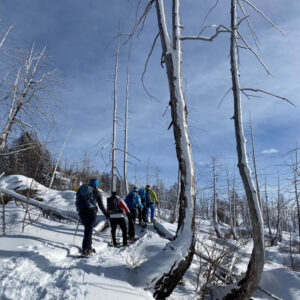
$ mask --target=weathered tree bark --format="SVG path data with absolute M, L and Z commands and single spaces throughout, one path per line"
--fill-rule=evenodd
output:
M 237 14 L 236 10 L 237 0 L 231 0 L 231 36 L 230 59 L 231 63 L 232 87 L 234 98 L 234 120 L 236 141 L 237 145 L 236 146 L 238 158 L 238 167 L 245 191 L 249 208 L 252 228 L 253 242 L 253 249 L 251 257 L 245 277 L 238 283 L 239 289 L 232 290 L 224 299 L 237 299 L 244 300 L 249 299 L 258 288 L 264 265 L 265 252 L 264 239 L 264 225 L 257 193 L 251 175 L 251 171 L 249 167 L 246 149 L 246 140 L 244 136 L 242 114 L 241 91 L 239 79 L 239 66 L 237 41 L 238 37 L 237 28 Z

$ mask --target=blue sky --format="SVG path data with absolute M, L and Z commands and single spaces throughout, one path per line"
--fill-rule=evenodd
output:
M 114 59 L 116 44 L 112 39 L 117 33 L 119 24 L 122 32 L 129 32 L 134 24 L 137 1 L 99 0 L 0 0 L 0 24 L 2 29 L 12 24 L 14 28 L 12 38 L 16 45 L 29 48 L 33 41 L 40 48 L 45 46 L 53 64 L 57 67 L 64 84 L 57 88 L 56 95 L 61 101 L 60 107 L 55 109 L 57 125 L 51 136 L 53 142 L 50 146 L 53 153 L 57 153 L 69 129 L 74 127 L 62 159 L 70 163 L 81 159 L 85 151 L 89 153 L 92 163 L 96 169 L 109 171 L 98 152 L 100 146 L 109 143 L 112 135 L 113 85 Z M 261 88 L 289 98 L 295 102 L 296 108 L 279 100 L 264 96 L 262 99 L 244 100 L 244 117 L 247 135 L 249 115 L 251 113 L 260 172 L 276 176 L 277 170 L 290 157 L 288 153 L 299 139 L 300 117 L 299 113 L 300 97 L 299 73 L 300 65 L 299 54 L 300 2 L 295 0 L 260 0 L 251 1 L 265 12 L 287 35 L 281 35 L 250 8 L 246 7 L 261 43 L 260 55 L 275 77 L 268 76 L 252 55 L 241 51 L 241 82 L 243 87 Z M 203 166 L 215 155 L 221 163 L 225 160 L 230 169 L 235 165 L 236 156 L 232 116 L 233 112 L 232 94 L 228 95 L 218 109 L 221 99 L 231 85 L 229 58 L 229 36 L 225 34 L 212 43 L 188 41 L 183 42 L 183 79 L 189 114 L 189 125 L 197 176 L 200 186 L 206 185 L 208 170 Z M 149 99 L 142 87 L 140 79 L 149 50 L 158 31 L 154 6 L 149 14 L 143 31 L 133 42 L 130 85 L 129 153 L 141 158 L 141 163 L 130 158 L 129 177 L 133 180 L 136 172 L 140 184 L 145 184 L 147 163 L 150 171 L 150 184 L 156 184 L 156 167 L 167 184 L 172 184 L 177 178 L 177 166 L 172 130 L 167 130 L 170 123 L 170 111 L 163 115 L 169 100 L 168 86 L 164 69 L 160 67 L 161 47 L 158 39 L 145 76 L 145 82 L 148 89 L 159 101 Z M 186 0 L 181 2 L 183 34 L 198 35 L 204 17 L 214 1 L 198 1 Z M 123 122 L 128 45 L 121 46 L 118 88 L 118 147 L 123 149 Z M 208 17 L 206 24 L 229 24 L 229 1 L 221 1 L 215 11 Z M 244 36 L 252 43 L 250 31 L 243 27 Z M 122 155 L 118 152 L 118 169 L 122 173 Z M 109 161 L 108 148 L 103 151 L 104 160 Z M 276 149 L 270 154 L 263 154 L 268 149 Z

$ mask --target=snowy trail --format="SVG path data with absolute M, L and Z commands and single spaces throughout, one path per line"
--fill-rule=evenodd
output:
M 105 230 L 100 236 L 94 236 L 93 243 L 97 253 L 88 259 L 77 259 L 82 239 L 82 228 L 80 228 L 73 244 L 75 226 L 57 223 L 44 220 L 45 224 L 39 223 L 28 226 L 24 234 L 1 236 L 0 257 L 0 299 L 96 299 L 120 299 L 152 299 L 151 294 L 143 290 L 133 287 L 128 283 L 130 274 L 130 264 L 135 264 L 133 257 L 136 245 L 132 245 L 127 248 L 119 249 L 108 247 L 107 243 L 110 239 L 109 229 Z M 25 234 L 30 230 L 30 235 Z

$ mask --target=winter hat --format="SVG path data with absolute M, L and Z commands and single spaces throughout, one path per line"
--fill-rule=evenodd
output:
M 135 187 L 134 185 L 133 190 L 137 192 L 138 190 L 136 186 Z
M 150 185 L 146 185 L 146 188 L 149 189 L 150 189 Z
M 99 186 L 98 180 L 94 178 L 92 179 L 90 179 L 89 184 L 95 187 Z
M 117 194 L 116 190 L 115 192 L 114 190 L 112 193 L 112 196 L 116 196 Z

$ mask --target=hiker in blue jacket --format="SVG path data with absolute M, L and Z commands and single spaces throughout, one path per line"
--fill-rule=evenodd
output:
M 134 187 L 126 197 L 125 200 L 125 202 L 131 213 L 132 219 L 135 224 L 135 222 L 137 214 L 137 208 L 143 209 L 143 205 L 141 203 L 141 199 L 138 193 L 138 191 L 136 187 Z
M 139 224 L 142 224 L 146 222 L 145 213 L 146 215 L 146 194 L 145 187 L 144 189 L 143 187 L 138 190 L 138 193 L 141 199 L 141 203 L 143 206 L 143 208 L 138 207 L 138 212 Z
M 82 245 L 82 254 L 87 256 L 91 254 L 94 250 L 92 247 L 92 239 L 93 227 L 95 226 L 97 215 L 98 210 L 97 205 L 98 205 L 102 212 L 106 217 L 108 216 L 106 212 L 105 208 L 103 204 L 102 195 L 98 188 L 97 188 L 99 184 L 97 178 L 93 178 L 89 180 L 89 184 L 84 184 L 80 186 L 76 194 L 76 208 L 78 212 L 80 220 L 84 227 L 84 235 Z
M 126 196 L 125 201 L 126 204 L 130 211 L 131 218 L 129 219 L 128 220 L 128 231 L 129 239 L 131 239 L 131 240 L 135 238 L 135 222 L 137 214 L 137 210 L 138 206 L 141 210 L 143 207 L 142 203 L 141 205 L 141 200 L 136 187 L 134 187 L 132 191 Z

